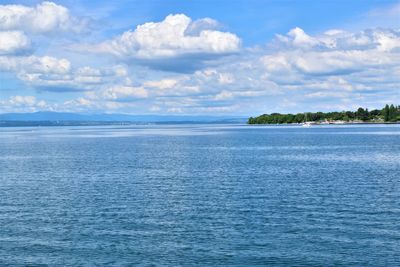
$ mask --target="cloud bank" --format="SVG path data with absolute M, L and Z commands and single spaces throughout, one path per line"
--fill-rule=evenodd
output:
M 121 31 L 113 36 L 90 44 L 80 42 L 72 38 L 68 47 L 48 47 L 41 49 L 52 38 L 67 38 L 70 34 L 84 31 L 87 21 L 78 16 L 73 16 L 68 8 L 51 2 L 44 2 L 32 7 L 17 5 L 0 5 L 0 72 L 10 74 L 27 88 L 22 95 L 17 88 L 6 88 L 8 93 L 0 96 L 1 105 L 0 112 L 10 111 L 43 110 L 140 113 L 222 114 L 229 113 L 254 115 L 265 112 L 278 112 L 352 109 L 361 105 L 372 108 L 379 108 L 384 104 L 398 101 L 400 97 L 400 28 L 372 28 L 359 31 L 332 29 L 312 34 L 299 27 L 294 27 L 285 34 L 279 33 L 271 41 L 256 47 L 243 47 L 240 37 L 233 33 L 220 30 L 221 24 L 212 18 L 194 20 L 183 14 L 171 14 L 159 22 L 149 22 L 139 25 L 133 30 Z M 59 96 L 60 100 L 54 102 L 55 96 Z

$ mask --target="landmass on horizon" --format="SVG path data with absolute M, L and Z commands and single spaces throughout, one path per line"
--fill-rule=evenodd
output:
M 356 123 L 394 123 L 400 121 L 400 105 L 397 106 L 393 105 L 386 105 L 382 110 L 375 109 L 370 111 L 361 107 L 356 110 L 358 111 L 324 112 L 311 112 L 292 114 L 279 114 L 281 113 L 264 114 L 257 117 L 250 117 L 248 120 L 248 124 L 289 124 L 311 122 L 318 124 L 333 124 Z
M 217 116 L 173 115 L 142 115 L 120 114 L 86 114 L 63 112 L 43 112 L 21 113 L 8 113 L 0 114 L 0 127 L 25 126 L 84 126 L 107 125 L 153 124 L 173 123 L 177 124 L 188 123 L 246 123 L 246 118 L 242 116 Z M 355 111 L 313 112 L 308 112 L 293 114 L 285 114 L 277 113 L 265 114 L 255 117 L 251 117 L 247 119 L 247 124 L 297 124 L 309 122 L 316 124 L 341 124 L 364 123 L 396 123 L 400 122 L 400 105 L 392 105 L 387 105 L 382 109 L 374 109 L 370 111 L 361 107 Z
M 0 114 L 0 127 L 25 126 L 84 126 L 107 125 L 120 125 L 143 124 L 158 124 L 173 123 L 177 124 L 188 123 L 246 123 L 246 117 L 242 116 L 228 116 L 184 115 L 143 115 L 121 114 L 114 113 L 108 114 L 92 114 L 78 113 L 41 111 L 43 112 L 21 113 L 8 113 Z

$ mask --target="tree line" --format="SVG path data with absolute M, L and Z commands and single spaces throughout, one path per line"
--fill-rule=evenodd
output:
M 311 122 L 334 121 L 342 121 L 349 122 L 353 121 L 372 122 L 395 122 L 400 121 L 400 105 L 396 106 L 392 105 L 386 105 L 382 110 L 375 109 L 370 111 L 361 107 L 354 111 L 328 112 L 312 112 L 292 114 L 282 114 L 278 113 L 266 114 L 256 117 L 250 117 L 248 120 L 248 124 L 277 124 L 296 123 Z

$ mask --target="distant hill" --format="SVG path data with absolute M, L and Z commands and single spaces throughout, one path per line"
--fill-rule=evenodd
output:
M 246 123 L 246 118 L 242 117 L 214 116 L 189 116 L 181 115 L 183 116 L 175 115 L 139 115 L 117 114 L 85 114 L 61 112 L 36 112 L 32 113 L 8 113 L 0 114 L 0 121 L 29 122 L 42 122 L 46 121 L 51 122 L 120 122 L 151 122 L 155 123 L 176 122 L 211 122 L 242 123 Z

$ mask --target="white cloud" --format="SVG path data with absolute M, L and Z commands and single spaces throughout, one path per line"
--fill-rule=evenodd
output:
M 313 46 L 318 44 L 318 40 L 317 40 L 314 38 L 305 33 L 301 28 L 296 27 L 290 31 L 289 30 L 288 36 L 292 38 L 291 40 L 294 46 L 306 47 Z
M 68 31 L 79 32 L 85 30 L 87 27 L 87 21 L 72 16 L 66 7 L 50 2 L 42 2 L 34 7 L 30 7 L 21 5 L 0 5 L 0 30 L 22 30 L 27 32 L 43 34 L 48 33 L 53 33 L 61 31 Z
M 353 33 L 335 29 L 333 30 L 329 30 L 320 35 L 312 36 L 308 35 L 300 28 L 296 27 L 290 31 L 286 36 L 281 35 L 277 35 L 276 42 L 276 46 L 282 48 L 282 46 L 286 47 L 288 46 L 295 49 L 309 50 L 318 48 L 324 50 L 349 50 L 353 49 L 360 50 L 378 49 L 382 51 L 389 51 L 400 47 L 400 29 L 377 29 L 369 30 Z
M 114 82 L 118 80 L 118 75 L 113 69 L 104 71 L 86 66 L 78 69 L 73 68 L 71 62 L 66 59 L 62 59 L 46 56 L 42 57 L 34 56 L 20 57 L 0 56 L 0 70 L 14 72 L 19 79 L 31 86 L 44 90 L 64 92 L 69 91 L 84 91 L 93 89 L 108 82 Z
M 40 57 L 34 56 L 30 56 L 20 61 L 25 67 L 21 66 L 21 68 L 25 68 L 26 71 L 32 73 L 38 73 L 43 74 L 41 73 L 54 74 L 66 74 L 70 72 L 71 68 L 71 64 L 69 60 L 65 59 L 60 59 L 48 56 Z
M 283 73 L 292 74 L 298 72 L 311 75 L 330 75 L 349 74 L 355 72 L 368 70 L 372 68 L 379 68 L 385 66 L 392 66 L 398 64 L 400 57 L 400 53 L 395 51 L 400 45 L 400 31 L 379 29 L 373 30 L 368 30 L 357 33 L 351 33 L 338 30 L 334 30 L 328 31 L 321 35 L 313 37 L 308 35 L 298 28 L 289 33 L 287 37 L 277 36 L 278 44 L 282 43 L 290 46 L 277 50 L 279 52 L 264 56 L 261 59 L 267 71 L 273 73 Z M 288 37 L 297 35 L 303 36 L 296 42 L 296 36 L 292 40 Z
M 102 98 L 107 100 L 124 102 L 125 101 L 130 101 L 139 99 L 146 98 L 148 97 L 148 93 L 143 87 L 123 86 L 116 86 L 107 89 L 102 92 Z
M 377 43 L 378 43 L 377 48 L 378 50 L 383 51 L 390 51 L 396 48 L 400 48 L 400 31 L 396 32 L 387 32 L 379 31 L 374 33 L 374 37 Z
M 71 88 L 87 84 L 101 82 L 98 76 L 76 73 L 72 71 L 70 60 L 57 58 L 50 56 L 40 56 L 32 55 L 33 50 L 31 40 L 27 37 L 37 34 L 42 34 L 47 36 L 48 34 L 70 32 L 79 32 L 86 29 L 87 24 L 85 20 L 77 18 L 71 15 L 68 9 L 52 2 L 43 2 L 33 7 L 18 5 L 0 5 L 0 71 L 5 71 L 14 72 L 18 78 L 33 86 L 37 87 L 42 86 Z M 33 39 L 37 46 L 41 45 L 42 39 Z
M 164 79 L 160 80 L 152 81 L 147 81 L 142 84 L 146 87 L 151 87 L 163 90 L 168 89 L 170 89 L 176 87 L 179 81 L 176 79 Z
M 43 100 L 39 100 L 34 96 L 27 96 L 15 95 L 17 96 L 12 96 L 7 99 L 3 100 L 0 100 L 0 112 L 34 112 L 40 110 L 47 109 L 45 110 L 50 109 L 52 108 Z
M 14 96 L 9 99 L 9 103 L 15 105 L 26 105 L 31 106 L 36 103 L 36 98 L 33 96 Z
M 221 101 L 232 99 L 236 97 L 241 97 L 239 98 L 248 97 L 252 97 L 261 96 L 265 94 L 265 91 L 233 91 L 223 90 L 214 97 L 214 100 L 223 100 Z
M 181 96 L 197 94 L 201 91 L 200 87 L 197 85 L 191 85 L 190 82 L 189 77 L 185 76 L 177 78 L 168 78 L 159 80 L 145 81 L 143 84 L 144 87 L 148 89 L 149 93 L 154 96 L 162 96 L 166 97 L 175 96 Z
M 194 21 L 192 21 L 187 27 L 185 31 L 185 34 L 194 36 L 199 35 L 202 31 L 207 30 L 213 30 L 217 29 L 220 25 L 219 25 L 218 21 L 215 20 L 210 18 L 205 18 Z
M 261 61 L 265 67 L 266 70 L 271 73 L 281 73 L 290 71 L 292 67 L 292 64 L 284 53 L 275 53 L 277 54 L 268 55 L 261 57 Z
M 190 18 L 182 14 L 170 15 L 160 22 L 150 22 L 137 26 L 135 30 L 130 30 L 111 40 L 106 41 L 97 45 L 78 45 L 76 49 L 91 52 L 110 54 L 124 61 L 131 61 L 149 66 L 155 68 L 180 72 L 184 72 L 191 68 L 197 68 L 205 61 L 212 59 L 216 57 L 238 52 L 241 45 L 241 41 L 235 34 L 214 30 L 218 23 L 213 20 L 208 18 L 192 22 Z
M 31 42 L 30 40 L 23 32 L 19 31 L 0 31 L 0 55 L 14 55 L 24 53 L 30 50 L 31 48 Z
M 240 39 L 235 35 L 231 33 L 209 30 L 202 30 L 196 35 L 187 35 L 185 32 L 191 24 L 191 19 L 183 14 L 178 15 L 170 15 L 166 17 L 164 21 L 156 23 L 151 22 L 140 25 L 133 31 L 126 32 L 112 41 L 104 43 L 100 48 L 105 52 L 110 52 L 118 56 L 126 57 L 125 56 L 143 59 L 175 57 L 181 55 L 189 54 L 206 53 L 215 54 L 237 52 L 240 45 Z
M 0 68 L 7 71 L 12 71 L 16 73 L 18 78 L 32 85 L 48 85 L 53 86 L 59 83 L 70 79 L 71 63 L 66 59 L 59 59 L 52 57 L 46 56 L 44 57 L 31 56 L 27 57 L 0 57 Z
M 232 84 L 235 80 L 232 74 L 228 73 L 220 73 L 218 78 L 218 82 L 221 84 Z
M 221 100 L 232 99 L 234 97 L 234 93 L 229 91 L 224 90 L 224 91 L 221 92 L 216 95 L 214 99 L 217 100 Z
M 79 97 L 79 98 L 71 100 L 64 101 L 62 104 L 62 107 L 59 107 L 64 111 L 75 111 L 73 112 L 79 111 L 83 111 L 94 108 L 98 108 L 99 106 L 98 104 L 92 101 L 82 97 Z
M 14 57 L 0 56 L 0 70 L 11 71 L 18 73 L 41 74 L 66 74 L 70 72 L 71 68 L 71 63 L 66 59 L 60 59 L 52 57 L 47 56 L 41 57 L 36 56 L 20 57 Z

